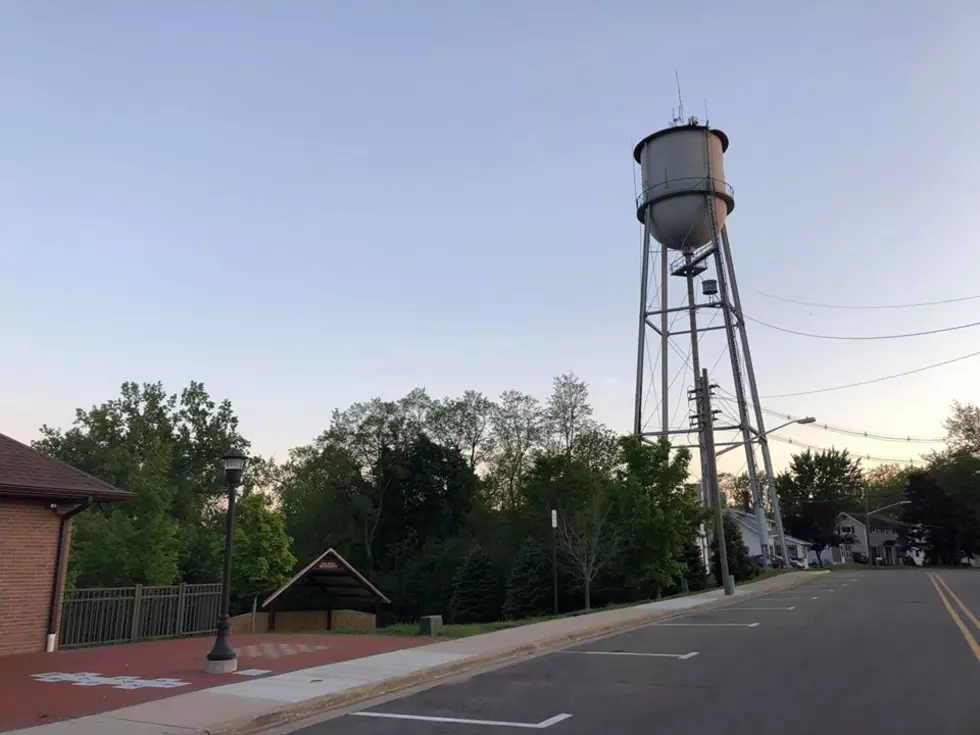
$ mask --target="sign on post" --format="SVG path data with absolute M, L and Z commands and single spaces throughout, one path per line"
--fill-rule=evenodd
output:
M 556 530 L 557 527 L 557 510 L 553 509 L 551 511 L 551 527 Z

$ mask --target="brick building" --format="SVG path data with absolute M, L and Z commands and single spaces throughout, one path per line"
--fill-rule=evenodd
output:
M 0 433 L 0 656 L 54 650 L 57 645 L 57 635 L 71 532 L 71 518 L 96 503 L 115 502 L 132 498 L 134 494 L 113 487 L 92 476 L 49 457 Z

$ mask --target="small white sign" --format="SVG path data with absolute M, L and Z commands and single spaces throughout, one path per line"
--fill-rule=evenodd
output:
M 557 527 L 557 510 L 553 509 L 551 512 L 551 527 L 556 530 Z

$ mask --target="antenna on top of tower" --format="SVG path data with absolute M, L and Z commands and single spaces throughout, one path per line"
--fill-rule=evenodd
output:
M 672 126 L 684 124 L 684 109 L 678 71 L 675 67 L 675 80 L 677 89 L 678 101 L 678 107 L 672 121 Z

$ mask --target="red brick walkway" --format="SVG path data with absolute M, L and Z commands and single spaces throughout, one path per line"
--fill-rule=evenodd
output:
M 0 658 L 0 689 L 3 705 L 0 709 L 0 732 L 103 712 L 199 689 L 248 680 L 241 672 L 252 670 L 254 678 L 358 658 L 423 645 L 431 641 L 421 638 L 348 635 L 236 635 L 231 642 L 239 653 L 239 674 L 207 675 L 201 670 L 213 639 L 199 638 Z

